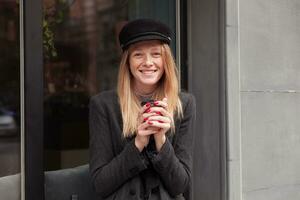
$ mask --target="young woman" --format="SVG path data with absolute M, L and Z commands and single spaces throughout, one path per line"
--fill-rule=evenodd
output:
M 96 190 L 104 199 L 124 200 L 137 199 L 165 200 L 174 199 L 190 199 L 188 193 L 191 179 L 193 132 L 193 123 L 195 119 L 195 102 L 192 95 L 179 92 L 179 86 L 176 68 L 169 45 L 171 40 L 169 28 L 160 22 L 148 19 L 141 19 L 129 22 L 120 32 L 119 39 L 123 52 L 119 71 L 117 91 L 106 91 L 92 97 L 90 104 L 90 169 L 92 180 Z

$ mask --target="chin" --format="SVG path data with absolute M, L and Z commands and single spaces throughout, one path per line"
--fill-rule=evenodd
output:
M 159 79 L 155 78 L 148 78 L 140 77 L 139 80 L 140 83 L 147 85 L 153 85 L 159 82 Z
M 152 86 L 156 85 L 158 82 L 159 81 L 155 82 L 142 82 L 143 85 Z

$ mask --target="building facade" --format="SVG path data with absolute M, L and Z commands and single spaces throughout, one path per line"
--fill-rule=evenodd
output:
M 228 156 L 227 160 L 228 172 L 229 199 L 264 200 L 285 199 L 294 200 L 299 199 L 300 195 L 299 181 L 300 177 L 299 169 L 300 163 L 298 158 L 300 153 L 299 119 L 300 113 L 300 100 L 299 96 L 300 72 L 299 46 L 300 42 L 300 4 L 298 0 L 278 1 L 244 1 L 228 0 L 227 5 L 226 49 L 227 59 L 227 78 L 228 142 Z
M 115 88 L 119 60 L 121 51 L 118 44 L 117 36 L 121 28 L 128 20 L 140 18 L 150 18 L 157 19 L 169 25 L 174 35 L 171 45 L 180 74 L 181 88 L 194 94 L 197 102 L 197 120 L 194 152 L 193 181 L 192 193 L 195 200 L 267 200 L 282 199 L 295 200 L 300 198 L 300 162 L 298 158 L 300 154 L 299 118 L 300 114 L 300 57 L 300 3 L 296 0 L 279 1 L 199 0 L 151 0 L 64 0 L 24 1 L 6 0 L 0 2 L 0 161 L 0 192 L 5 200 L 51 199 L 47 185 L 48 175 L 75 169 L 88 163 L 88 103 L 91 96 L 101 91 Z M 82 199 L 81 194 L 72 192 L 66 198 Z

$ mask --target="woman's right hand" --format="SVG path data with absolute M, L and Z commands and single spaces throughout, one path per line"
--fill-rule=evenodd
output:
M 151 116 L 156 115 L 155 113 L 151 113 L 150 110 L 151 109 L 150 104 L 147 104 L 142 107 L 140 112 L 139 123 L 140 123 L 138 127 L 135 139 L 135 145 L 139 150 L 140 152 L 148 145 L 149 141 L 150 135 L 157 133 L 159 129 L 156 128 L 151 126 L 152 125 L 148 123 L 148 118 Z

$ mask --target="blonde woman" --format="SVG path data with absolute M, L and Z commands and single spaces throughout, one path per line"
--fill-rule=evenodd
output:
M 193 139 L 193 125 L 195 118 L 195 102 L 192 95 L 179 92 L 179 85 L 175 63 L 169 45 L 171 40 L 169 28 L 160 22 L 148 19 L 138 19 L 130 22 L 124 26 L 119 35 L 119 39 L 123 52 L 119 71 L 117 91 L 106 91 L 92 97 L 90 104 L 90 170 L 92 181 L 96 190 L 104 199 L 125 200 L 129 199 L 146 200 L 190 199 L 188 192 L 191 185 L 192 149 Z

